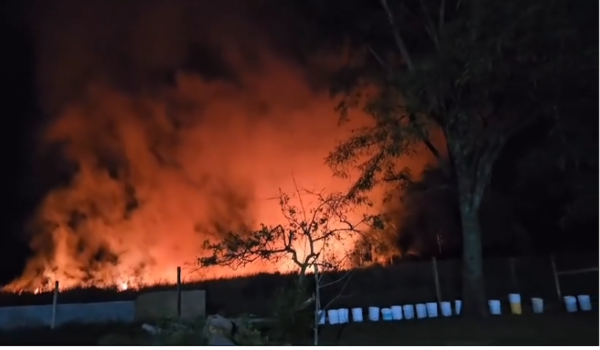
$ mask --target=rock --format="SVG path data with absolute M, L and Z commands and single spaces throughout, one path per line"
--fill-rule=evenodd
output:
M 233 339 L 234 321 L 220 315 L 210 315 L 206 320 L 204 331 L 204 335 L 208 340 L 210 345 L 235 345 L 232 339 Z
M 233 336 L 234 325 L 234 321 L 220 315 L 212 315 L 207 317 L 204 329 L 204 331 L 207 337 L 213 334 L 218 333 L 230 338 Z
M 162 331 L 157 327 L 155 327 L 151 325 L 147 324 L 143 324 L 141 328 L 151 334 L 155 335 L 160 333 Z

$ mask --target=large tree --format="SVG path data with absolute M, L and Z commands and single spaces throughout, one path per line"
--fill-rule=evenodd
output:
M 440 160 L 442 168 L 452 178 L 458 194 L 462 234 L 463 260 L 463 295 L 465 312 L 483 315 L 488 312 L 483 280 L 480 210 L 485 191 L 489 184 L 494 163 L 510 138 L 546 118 L 560 119 L 567 117 L 557 102 L 562 98 L 561 84 L 573 76 L 578 76 L 593 63 L 597 67 L 597 57 L 585 51 L 572 51 L 570 42 L 575 41 L 586 24 L 578 23 L 573 11 L 588 11 L 561 0 L 461 0 L 380 1 L 378 9 L 354 1 L 345 6 L 345 12 L 358 16 L 356 10 L 362 7 L 354 29 L 367 33 L 358 40 L 349 41 L 356 49 L 351 64 L 344 72 L 346 100 L 339 108 L 343 115 L 348 107 L 361 106 L 372 117 L 373 125 L 357 131 L 334 150 L 327 160 L 338 175 L 347 175 L 350 168 L 358 168 L 362 175 L 352 190 L 357 196 L 380 182 L 404 178 L 397 168 L 399 157 L 412 154 L 417 146 L 424 144 Z M 435 129 L 443 135 L 445 149 L 437 149 L 430 138 Z M 443 161 L 445 152 L 449 161 Z

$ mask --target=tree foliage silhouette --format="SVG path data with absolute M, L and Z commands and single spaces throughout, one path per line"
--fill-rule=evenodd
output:
M 358 130 L 331 153 L 327 160 L 338 176 L 346 176 L 350 168 L 358 168 L 362 174 L 350 193 L 360 199 L 360 193 L 370 190 L 375 184 L 404 179 L 403 171 L 397 167 L 399 157 L 414 154 L 416 148 L 425 145 L 438 159 L 446 174 L 452 178 L 457 190 L 462 231 L 463 271 L 463 293 L 465 312 L 483 315 L 487 313 L 487 300 L 483 281 L 481 225 L 479 214 L 495 161 L 510 138 L 531 126 L 551 118 L 558 120 L 566 117 L 556 102 L 562 97 L 561 84 L 569 76 L 578 76 L 590 66 L 593 57 L 583 52 L 573 52 L 567 43 L 577 38 L 579 26 L 572 17 L 564 14 L 578 11 L 562 0 L 543 1 L 539 0 L 477 1 L 422 0 L 410 2 L 381 0 L 379 8 L 356 15 L 364 35 L 357 42 L 354 59 L 344 73 L 340 90 L 347 96 L 338 109 L 344 118 L 350 108 L 360 107 L 372 117 L 373 125 Z M 438 149 L 431 137 L 436 131 L 442 133 L 445 147 Z

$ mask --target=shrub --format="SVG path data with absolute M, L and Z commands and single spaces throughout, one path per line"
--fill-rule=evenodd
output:
M 314 323 L 313 312 L 313 306 L 302 308 L 303 304 L 309 299 L 310 295 L 304 285 L 299 282 L 297 282 L 289 287 L 284 287 L 279 290 L 275 299 L 274 307 L 276 322 L 273 329 L 274 338 L 279 341 L 290 342 L 300 339 L 305 339 L 312 329 Z
M 237 330 L 233 336 L 233 340 L 236 344 L 245 346 L 266 345 L 268 344 L 268 337 L 264 336 L 249 320 L 249 316 L 244 316 L 239 318 L 236 326 Z

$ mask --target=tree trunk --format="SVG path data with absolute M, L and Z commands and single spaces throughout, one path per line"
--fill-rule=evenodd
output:
M 321 318 L 320 314 L 321 312 L 325 312 L 325 310 L 321 310 L 320 295 L 320 290 L 318 281 L 316 282 L 315 295 L 315 318 L 313 333 L 313 345 L 318 347 L 319 343 L 319 323 Z
M 493 165 L 503 143 L 499 140 L 486 139 L 484 143 L 472 145 L 465 143 L 466 132 L 451 130 L 446 131 L 448 149 L 454 168 L 458 189 L 459 206 L 461 218 L 463 255 L 462 260 L 462 285 L 463 313 L 478 316 L 486 316 L 489 310 L 486 296 L 483 263 L 482 233 L 479 214 L 485 191 L 490 181 Z
M 462 274 L 462 288 L 463 310 L 464 314 L 479 316 L 484 316 L 488 314 L 487 300 L 485 290 L 485 283 L 483 271 L 483 262 L 481 232 L 481 228 L 479 218 L 479 205 L 476 203 L 468 203 L 467 201 L 469 196 L 461 196 L 460 204 L 460 208 L 462 227 L 463 251 L 462 264 L 463 269 Z
M 313 264 L 314 275 L 315 285 L 314 289 L 315 301 L 315 311 L 313 335 L 313 345 L 318 347 L 319 343 L 319 322 L 321 318 L 320 312 L 325 312 L 325 310 L 321 310 L 321 306 L 320 297 L 321 299 L 320 290 L 320 284 L 321 276 L 317 265 Z

